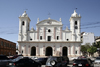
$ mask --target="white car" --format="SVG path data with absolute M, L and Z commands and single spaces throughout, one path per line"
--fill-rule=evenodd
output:
M 94 67 L 99 66 L 100 66 L 100 57 L 97 57 L 94 61 Z
M 33 56 L 32 55 L 31 59 L 35 60 L 39 58 L 35 56 Z
M 23 58 L 23 56 L 18 56 L 17 58 L 10 60 L 13 62 L 17 61 Z
M 78 57 L 73 57 L 69 59 L 73 61 L 74 59 L 78 59 Z

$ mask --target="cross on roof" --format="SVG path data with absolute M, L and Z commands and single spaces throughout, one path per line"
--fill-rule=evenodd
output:
M 77 10 L 77 8 L 74 9 Z

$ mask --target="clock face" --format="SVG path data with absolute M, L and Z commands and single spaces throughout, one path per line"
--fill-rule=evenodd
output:
M 76 27 L 75 25 L 75 29 L 78 29 L 77 25 Z
M 49 24 L 53 23 L 51 21 L 47 21 L 48 25 Z

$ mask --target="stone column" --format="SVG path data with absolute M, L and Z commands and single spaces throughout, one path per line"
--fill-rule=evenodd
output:
M 37 39 L 39 39 L 39 26 L 37 29 Z
M 45 45 L 43 45 L 43 56 L 45 56 Z
M 45 35 L 46 31 L 45 26 L 44 29 L 44 41 L 45 39 L 46 33 Z
M 39 54 L 39 53 L 38 50 L 39 52 L 38 48 L 39 48 L 37 44 L 36 49 L 36 56 L 40 55 Z
M 26 45 L 24 45 L 24 55 L 26 55 Z
M 55 44 L 53 47 L 53 56 L 55 56 Z
M 61 55 L 59 56 L 62 56 L 62 45 L 60 45 L 60 53 Z
M 30 50 L 30 46 L 28 46 L 28 56 L 32 55 L 31 54 Z
M 73 56 L 75 56 L 75 45 L 73 45 Z
M 69 49 L 68 55 L 70 58 L 71 52 L 71 47 L 69 45 L 68 49 Z

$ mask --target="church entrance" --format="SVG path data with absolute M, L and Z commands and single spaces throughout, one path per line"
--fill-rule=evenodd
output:
M 46 50 L 45 56 L 52 56 L 52 48 L 51 47 L 47 47 Z
M 36 47 L 32 47 L 31 50 L 31 56 L 36 56 Z
M 62 56 L 67 56 L 67 47 L 63 47 L 62 52 Z

